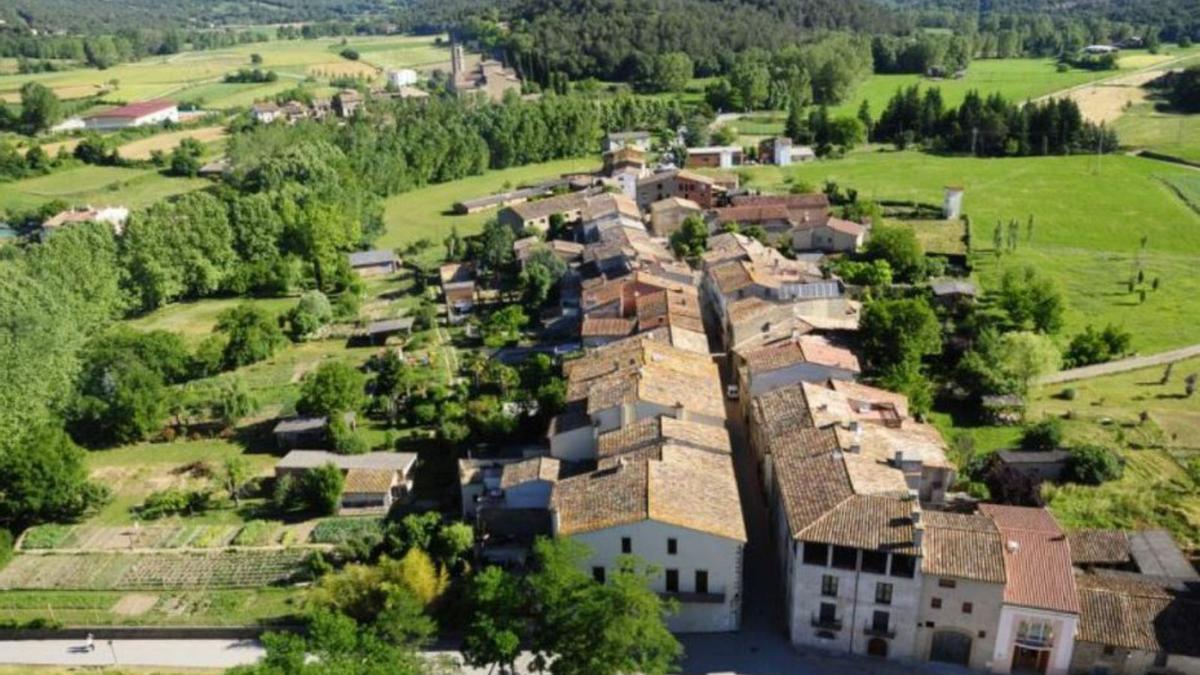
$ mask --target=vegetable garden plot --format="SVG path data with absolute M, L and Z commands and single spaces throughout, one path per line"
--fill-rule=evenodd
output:
M 296 549 L 263 551 L 230 551 L 207 553 L 117 553 L 18 555 L 0 574 L 0 589 L 90 590 L 220 588 L 246 588 L 266 586 L 291 581 L 301 572 L 308 551 Z

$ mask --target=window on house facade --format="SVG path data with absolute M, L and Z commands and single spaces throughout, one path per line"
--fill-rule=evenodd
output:
M 803 544 L 803 563 L 807 565 L 828 566 L 828 545 L 824 544 L 819 544 L 807 542 Z
M 947 588 L 951 589 L 956 588 L 956 581 L 952 579 L 940 578 L 938 581 L 938 586 L 942 588 Z
M 905 578 L 913 578 L 915 574 L 915 566 L 916 558 L 912 556 L 900 554 L 893 554 L 891 558 L 891 568 L 890 572 L 891 576 Z
M 667 552 L 669 555 L 673 555 L 677 554 L 677 539 L 673 538 L 667 538 Z
M 936 609 L 940 609 L 942 606 L 942 599 L 934 596 L 931 600 L 931 608 Z
M 1038 644 L 1049 644 L 1053 638 L 1053 633 L 1051 625 L 1047 622 L 1035 621 L 1020 621 L 1018 628 L 1018 639 L 1022 641 Z
M 605 583 L 606 577 L 606 572 L 605 567 L 601 566 L 594 566 L 592 570 L 593 579 L 599 583 Z
M 875 631 L 882 632 L 886 632 L 888 629 L 889 619 L 890 617 L 888 612 L 875 610 L 873 613 L 872 622 L 872 627 Z
M 823 575 L 822 580 L 821 593 L 823 596 L 836 597 L 838 593 L 838 578 L 832 575 Z
M 875 590 L 875 602 L 879 604 L 886 604 L 890 605 L 892 601 L 893 585 L 889 583 L 881 582 L 877 582 Z
M 1166 652 L 1159 652 L 1155 654 L 1154 663 L 1154 667 L 1158 668 L 1162 668 L 1167 667 L 1169 659 L 1169 654 Z
M 887 554 L 883 552 L 863 550 L 861 568 L 864 573 L 865 572 L 883 575 L 887 573 Z
M 696 570 L 694 575 L 695 587 L 695 592 L 699 594 L 704 594 L 708 593 L 708 572 L 705 570 Z
M 973 611 L 973 603 L 969 602 L 964 602 L 962 605 L 962 612 L 965 614 L 971 614 Z
M 850 547 L 838 546 L 833 546 L 832 566 L 839 569 L 856 570 L 858 562 L 858 549 Z
M 1111 656 L 1115 654 L 1115 647 L 1111 645 L 1105 645 L 1103 648 L 1103 654 L 1106 656 Z
M 630 537 L 621 537 L 621 549 L 623 554 L 628 554 L 632 553 L 632 543 Z
M 819 611 L 819 621 L 823 624 L 830 624 L 836 622 L 836 605 L 831 603 L 821 603 Z
M 675 593 L 679 592 L 679 575 L 678 570 L 674 569 L 665 569 L 666 581 L 666 592 Z

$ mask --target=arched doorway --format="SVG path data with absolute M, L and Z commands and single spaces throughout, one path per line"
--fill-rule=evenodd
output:
M 886 658 L 888 653 L 888 643 L 885 639 L 876 637 L 869 640 L 867 644 L 867 654 L 875 657 Z
M 954 631 L 938 631 L 933 635 L 929 659 L 933 661 L 956 664 L 965 666 L 969 664 L 972 639 L 969 635 Z

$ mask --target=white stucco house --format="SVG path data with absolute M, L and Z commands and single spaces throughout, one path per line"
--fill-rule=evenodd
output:
M 1035 672 L 1047 675 L 1061 675 L 1069 672 L 1080 613 L 1080 607 L 1071 560 L 1070 548 L 1065 533 L 1046 509 L 985 504 L 979 509 L 994 521 L 1004 541 L 1003 556 L 1007 579 L 992 658 L 991 670 L 996 673 Z
M 746 537 L 730 455 L 674 444 L 662 446 L 658 458 L 621 456 L 601 463 L 597 471 L 560 480 L 552 490 L 552 519 L 554 535 L 569 537 L 587 547 L 588 555 L 583 564 L 597 582 L 606 583 L 618 570 L 624 556 L 634 556 L 659 570 L 650 583 L 653 591 L 679 602 L 679 611 L 667 618 L 668 627 L 676 633 L 737 631 L 741 622 L 743 554 Z

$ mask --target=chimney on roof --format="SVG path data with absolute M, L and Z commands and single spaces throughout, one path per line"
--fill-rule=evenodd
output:
M 897 468 L 903 468 L 904 456 L 903 451 L 896 449 L 893 462 Z
M 850 422 L 850 429 L 853 435 L 849 450 L 852 453 L 857 454 L 861 452 L 862 448 L 862 431 L 860 423 L 856 420 Z
M 1011 554 L 1016 554 L 1019 550 L 1019 543 L 1014 540 L 1007 540 L 1007 551 Z
M 924 525 L 918 522 L 913 525 L 913 545 L 919 552 L 923 545 L 924 529 Z
M 910 517 L 913 524 L 916 525 L 920 524 L 922 521 L 922 512 L 918 507 L 914 505 L 913 509 L 911 510 Z

